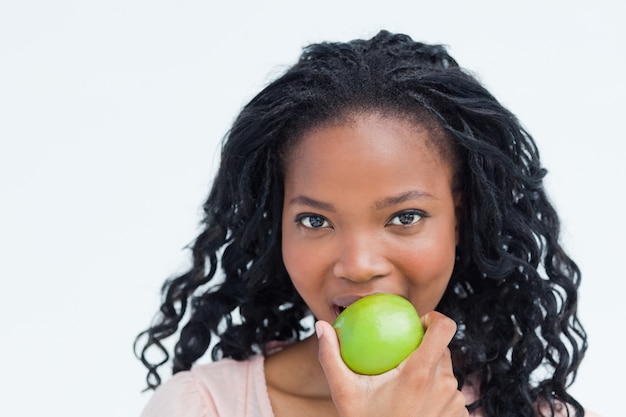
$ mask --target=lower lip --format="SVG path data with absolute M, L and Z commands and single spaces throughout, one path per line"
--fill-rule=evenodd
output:
M 333 308 L 336 317 L 337 316 L 341 313 L 341 312 L 345 310 L 345 309 L 346 308 L 335 305 Z

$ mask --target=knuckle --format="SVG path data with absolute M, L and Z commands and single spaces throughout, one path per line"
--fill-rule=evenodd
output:
M 455 394 L 454 403 L 456 408 L 461 411 L 461 415 L 465 416 L 469 416 L 469 412 L 466 406 L 466 403 L 464 395 L 459 391 L 458 390 L 456 396 Z
M 462 393 L 458 390 L 458 382 L 455 377 L 451 375 L 444 379 L 442 383 L 443 383 L 445 389 L 449 392 L 455 392 L 455 395 L 460 394 L 462 397 Z
M 457 325 L 455 321 L 441 313 L 436 311 L 431 311 L 424 316 L 429 325 L 428 327 L 435 327 L 442 331 L 450 334 L 454 334 L 457 329 Z
M 440 317 L 442 327 L 445 327 L 445 329 L 448 333 L 452 334 L 456 333 L 457 327 L 457 325 L 455 321 L 448 317 L 442 315 L 441 319 Z

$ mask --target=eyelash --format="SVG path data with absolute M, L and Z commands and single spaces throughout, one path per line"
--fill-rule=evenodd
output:
M 426 213 L 421 210 L 414 209 L 410 209 L 399 212 L 393 215 L 387 223 L 389 225 L 403 227 L 409 227 L 428 217 Z M 330 226 L 330 223 L 324 216 L 310 213 L 304 213 L 299 215 L 295 218 L 295 222 L 308 229 L 321 229 Z M 408 224 L 398 223 L 392 223 L 394 219 L 404 215 L 409 215 L 418 217 L 418 219 Z M 311 225 L 311 220 L 315 218 L 317 222 L 321 222 L 321 225 L 317 226 Z M 308 225 L 303 223 L 308 220 Z
M 390 224 L 396 226 L 404 227 L 408 227 L 420 222 L 424 219 L 428 217 L 428 216 L 424 211 L 415 209 L 409 209 L 395 214 L 391 217 L 387 224 Z M 418 219 L 408 224 L 398 223 L 400 224 L 393 224 L 392 221 L 397 218 L 404 215 L 409 215 L 418 217 Z
M 324 227 L 329 227 L 330 223 L 325 217 L 320 215 L 308 213 L 304 213 L 299 215 L 295 218 L 295 222 L 299 224 L 308 229 L 320 229 Z M 316 218 L 322 221 L 323 225 L 316 227 L 310 225 L 312 218 Z M 307 218 L 309 223 L 308 226 L 303 223 Z

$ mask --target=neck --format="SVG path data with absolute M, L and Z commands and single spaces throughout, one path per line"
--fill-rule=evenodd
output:
M 302 341 L 296 343 L 270 356 L 266 360 L 266 377 L 268 384 L 280 390 L 293 393 L 295 395 L 316 398 L 326 398 L 330 399 L 330 392 L 325 375 L 318 359 L 318 342 L 316 336 L 312 336 Z

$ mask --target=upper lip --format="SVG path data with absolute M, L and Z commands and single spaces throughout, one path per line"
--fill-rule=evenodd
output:
M 360 294 L 344 295 L 336 297 L 332 301 L 333 307 L 336 314 L 339 314 L 343 308 L 347 307 L 356 301 L 366 296 L 377 293 L 379 292 L 370 292 L 372 293 Z

